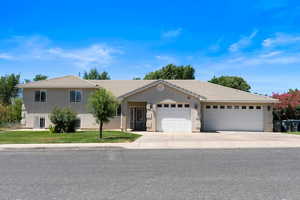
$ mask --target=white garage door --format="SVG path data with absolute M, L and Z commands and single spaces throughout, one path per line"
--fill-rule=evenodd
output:
M 165 132 L 174 132 L 172 133 L 179 132 L 192 132 L 191 113 L 190 105 L 188 104 L 158 104 L 157 107 L 157 127 L 158 131 Z
M 263 115 L 262 106 L 245 106 L 235 105 L 231 106 L 219 105 L 207 105 L 204 109 L 203 118 L 203 122 L 204 130 L 209 131 L 221 130 L 228 131 L 263 131 Z

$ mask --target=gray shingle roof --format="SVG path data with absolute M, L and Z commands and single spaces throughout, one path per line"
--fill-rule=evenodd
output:
M 89 82 L 89 81 L 79 78 L 80 77 L 69 75 L 71 76 L 66 76 L 54 78 L 46 80 L 44 80 L 22 84 L 18 85 L 19 88 L 94 88 L 96 87 L 95 84 Z
M 74 76 L 66 76 L 47 80 L 28 83 L 19 85 L 20 88 L 96 88 L 101 87 L 106 89 L 112 92 L 115 96 L 119 97 L 124 95 L 130 92 L 137 90 L 142 87 L 145 87 L 149 84 L 153 84 L 158 80 L 84 80 L 78 77 Z M 184 89 L 198 95 L 203 97 L 204 101 L 217 102 L 253 102 L 272 103 L 276 103 L 277 100 L 266 96 L 254 94 L 218 85 L 207 82 L 195 80 L 164 80 L 179 88 Z

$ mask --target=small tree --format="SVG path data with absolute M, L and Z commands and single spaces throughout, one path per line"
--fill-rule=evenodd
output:
M 56 109 L 55 107 L 50 115 L 50 119 L 53 124 L 54 124 L 54 132 L 59 133 L 71 132 L 75 132 L 75 129 L 77 117 L 76 116 L 77 114 L 69 108 L 63 108 L 61 109 L 56 107 Z
M 102 138 L 103 123 L 109 122 L 110 118 L 112 118 L 115 114 L 116 110 L 118 107 L 119 103 L 112 93 L 103 88 L 101 88 L 96 91 L 90 95 L 88 102 L 88 108 L 89 112 L 93 114 L 93 115 L 96 119 L 98 124 L 99 124 L 99 136 L 101 140 Z

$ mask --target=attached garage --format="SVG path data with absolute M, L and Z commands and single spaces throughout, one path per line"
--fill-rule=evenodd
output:
M 262 106 L 256 105 L 205 105 L 203 113 L 203 127 L 204 131 L 216 131 L 220 130 L 227 131 L 264 131 L 263 124 L 263 111 Z
M 157 130 L 161 132 L 175 132 L 173 133 L 180 132 L 192 132 L 191 110 L 191 109 L 189 104 L 158 104 L 157 107 Z

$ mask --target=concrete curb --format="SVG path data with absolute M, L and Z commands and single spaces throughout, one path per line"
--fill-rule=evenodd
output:
M 0 151 L 7 151 L 30 150 L 93 150 L 107 150 L 136 149 L 235 149 L 266 148 L 300 148 L 300 144 L 295 142 L 282 142 L 278 141 L 274 142 L 264 142 L 260 144 L 256 142 L 209 142 L 195 142 L 187 143 L 189 142 L 165 143 L 104 143 L 99 144 L 97 143 L 76 143 L 46 144 L 6 144 L 0 145 Z

